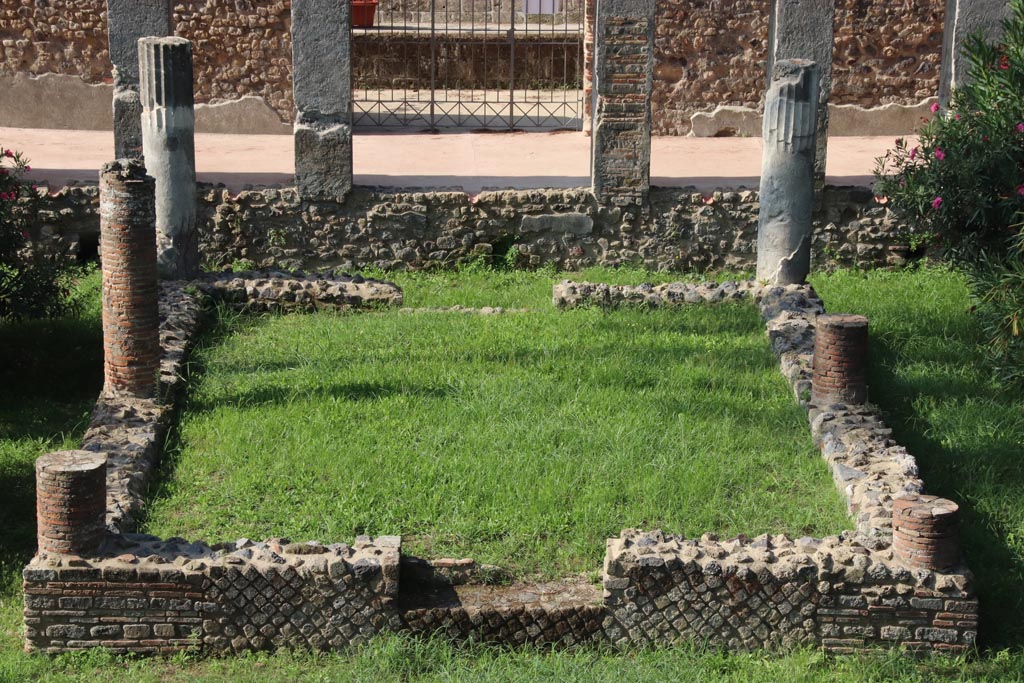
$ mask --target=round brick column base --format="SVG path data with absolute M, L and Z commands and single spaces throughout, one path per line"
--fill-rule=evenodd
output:
M 79 450 L 55 452 L 43 455 L 35 462 L 37 506 L 37 539 L 40 552 L 60 554 L 87 555 L 97 551 L 105 530 L 106 502 L 106 455 Z
M 868 397 L 867 374 L 868 320 L 864 316 L 848 314 L 818 315 L 816 321 L 815 344 L 813 360 L 812 389 L 812 403 L 819 406 L 839 403 L 856 405 L 865 403 Z
M 911 567 L 939 571 L 955 566 L 961 560 L 960 534 L 957 504 L 949 500 L 927 495 L 911 494 L 893 500 L 893 552 L 896 559 Z

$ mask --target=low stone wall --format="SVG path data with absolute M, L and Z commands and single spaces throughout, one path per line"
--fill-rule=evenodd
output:
M 203 261 L 222 267 L 242 260 L 259 268 L 300 269 L 338 268 L 354 272 L 369 265 L 395 271 L 448 267 L 473 257 L 508 259 L 525 268 L 551 264 L 570 271 L 594 265 L 632 265 L 680 271 L 747 270 L 754 267 L 759 205 L 757 190 L 700 193 L 688 188 L 652 188 L 649 211 L 645 218 L 598 205 L 589 189 L 484 192 L 474 197 L 460 192 L 426 191 L 387 191 L 356 187 L 345 203 L 301 201 L 294 189 L 251 190 L 236 195 L 208 185 L 200 187 L 198 217 Z M 914 235 L 864 188 L 828 187 L 814 222 L 812 261 L 815 267 L 854 266 L 865 268 L 896 266 L 906 263 Z M 98 239 L 97 188 L 85 185 L 61 189 L 46 200 L 33 237 L 65 250 L 88 249 Z
M 758 304 L 773 349 L 797 399 L 807 408 L 812 430 L 856 521 L 856 530 L 822 539 L 768 535 L 721 540 L 711 533 L 697 539 L 629 529 L 608 542 L 601 591 L 584 581 L 486 586 L 479 581 L 506 579 L 496 567 L 478 567 L 470 560 L 428 562 L 401 556 L 400 537 L 359 538 L 352 544 L 293 543 L 283 538 L 256 544 L 245 539 L 216 545 L 124 533 L 134 520 L 120 508 L 140 509 L 143 489 L 122 482 L 143 481 L 159 454 L 153 430 L 103 447 L 101 451 L 124 449 L 137 456 L 111 460 L 107 478 L 109 534 L 95 552 L 78 555 L 40 552 L 24 570 L 26 649 L 57 653 L 100 646 L 120 652 L 167 653 L 189 649 L 216 655 L 283 648 L 327 650 L 362 642 L 384 630 L 514 645 L 553 645 L 604 642 L 623 647 L 696 641 L 737 649 L 816 644 L 833 653 L 849 653 L 880 645 L 925 652 L 965 652 L 974 645 L 979 611 L 970 573 L 960 559 L 955 503 L 917 494 L 923 489 L 913 457 L 893 442 L 874 407 L 808 404 L 816 321 L 825 308 L 810 286 L 762 287 L 752 282 L 618 286 L 565 282 L 552 290 L 555 306 L 667 306 L 749 300 Z M 211 294 L 240 293 L 263 300 L 289 296 L 317 278 L 263 273 L 213 276 Z M 339 300 L 399 302 L 401 297 L 385 283 L 348 280 L 340 284 Z M 193 300 L 164 296 L 164 313 L 189 340 L 197 328 L 179 323 Z M 129 411 L 120 415 L 128 432 L 159 418 Z M 187 342 L 169 331 L 161 337 L 168 354 L 177 354 Z M 49 455 L 48 465 L 59 480 L 60 454 Z M 78 520 L 82 511 L 62 508 L 63 519 Z M 106 436 L 119 429 L 115 417 Z

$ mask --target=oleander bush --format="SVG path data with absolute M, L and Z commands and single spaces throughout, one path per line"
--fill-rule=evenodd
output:
M 38 205 L 38 191 L 24 176 L 30 169 L 26 158 L 20 153 L 0 146 L 0 320 L 58 316 L 67 312 L 72 305 L 69 295 L 72 282 L 78 271 L 76 262 L 66 255 L 49 250 L 31 241 L 31 232 Z
M 974 311 L 987 339 L 987 351 L 1000 381 L 1024 383 L 1024 171 L 1024 0 L 1011 0 L 1011 16 L 1004 22 L 1002 43 L 987 43 L 979 34 L 968 41 L 965 50 L 971 64 L 969 82 L 954 92 L 947 110 L 941 112 L 937 104 L 931 109 L 936 115 L 921 127 L 917 143 L 902 139 L 878 162 L 876 192 L 888 197 L 894 209 L 923 228 L 937 250 L 966 273 L 970 281 Z

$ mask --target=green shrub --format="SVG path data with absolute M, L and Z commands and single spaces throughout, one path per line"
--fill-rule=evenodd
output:
M 49 251 L 31 242 L 30 231 L 37 209 L 39 198 L 36 188 L 25 180 L 23 175 L 31 169 L 22 154 L 0 147 L 0 320 L 55 316 L 66 312 L 70 305 L 69 292 L 72 276 L 77 270 L 73 261 L 64 255 Z
M 888 196 L 893 209 L 922 228 L 942 255 L 966 272 L 970 280 L 976 313 L 988 340 L 988 347 L 1000 379 L 1015 381 L 1024 379 L 1021 368 L 1024 363 L 1024 229 L 1024 6 L 1024 0 L 1011 0 L 1011 16 L 1004 22 L 1002 43 L 990 44 L 979 35 L 970 38 L 964 50 L 971 63 L 968 83 L 954 92 L 947 111 L 940 113 L 937 104 L 931 109 L 936 115 L 921 127 L 917 144 L 902 139 L 877 163 L 875 193 Z

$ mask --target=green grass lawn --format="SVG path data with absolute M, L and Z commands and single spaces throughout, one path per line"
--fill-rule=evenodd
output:
M 628 526 L 687 533 L 829 535 L 849 527 L 842 500 L 813 444 L 803 409 L 796 405 L 770 351 L 759 314 L 750 303 L 668 310 L 557 311 L 550 305 L 550 280 L 535 277 L 545 288 L 509 303 L 533 308 L 530 313 L 495 316 L 396 313 L 295 315 L 238 320 L 196 357 L 205 370 L 195 383 L 181 421 L 180 439 L 146 525 L 150 533 L 216 540 L 281 535 L 297 540 L 346 541 L 359 534 L 402 534 L 410 551 L 431 556 L 468 556 L 511 569 L 515 575 L 550 578 L 600 569 L 606 539 Z M 447 296 L 419 294 L 417 281 L 405 286 L 412 300 L 434 306 Z
M 508 651 L 386 636 L 355 652 L 320 656 L 292 654 L 212 661 L 122 659 L 98 653 L 49 659 L 20 653 L 20 566 L 33 553 L 32 461 L 44 450 L 76 444 L 102 378 L 95 276 L 85 284 L 90 304 L 81 317 L 48 323 L 0 327 L 4 392 L 0 401 L 0 479 L 4 485 L 0 513 L 5 534 L 0 553 L 0 681 L 260 681 L 639 681 L 1024 681 L 1024 491 L 1024 398 L 991 385 L 981 359 L 963 282 L 946 271 L 931 269 L 898 273 L 841 273 L 813 278 L 830 311 L 865 313 L 872 321 L 872 394 L 901 441 L 918 457 L 929 490 L 962 502 L 966 550 L 981 592 L 983 653 L 972 662 L 939 660 L 918 663 L 902 657 L 832 658 L 813 652 L 737 655 L 680 648 L 622 655 L 589 649 L 555 653 L 532 650 Z M 330 322 L 383 325 L 389 316 L 273 318 L 228 327 L 229 333 L 203 350 L 206 374 L 200 377 L 183 438 L 224 411 L 244 416 L 263 401 L 281 408 L 308 399 L 370 412 L 370 404 L 388 404 L 386 415 L 457 400 L 457 392 L 482 392 L 489 382 L 514 382 L 523 369 L 506 355 L 499 364 L 483 354 L 459 359 L 461 366 L 502 371 L 471 376 L 440 393 L 420 390 L 424 385 L 462 372 L 425 363 L 420 377 L 393 377 L 400 391 L 335 390 L 351 370 L 365 373 L 362 384 L 382 383 L 369 365 L 335 345 Z M 687 349 L 735 360 L 736 350 L 708 348 L 707 340 L 717 335 L 751 351 L 736 361 L 748 388 L 723 387 L 737 404 L 774 381 L 759 327 L 741 307 L 727 307 L 719 320 L 678 317 L 679 328 L 661 314 L 600 315 L 592 311 L 558 314 L 549 311 L 552 274 L 489 273 L 478 270 L 456 275 L 400 277 L 409 305 L 527 305 L 543 315 L 451 324 L 467 325 L 457 349 L 479 342 L 487 350 L 493 324 L 496 338 L 517 339 L 527 350 L 554 346 L 554 336 L 544 337 L 544 317 L 575 321 L 578 348 L 594 353 L 586 330 L 624 336 L 626 349 L 602 349 L 607 375 L 631 377 L 653 392 L 641 367 L 614 367 L 628 353 L 676 353 L 668 338 L 684 338 Z M 230 505 L 209 514 L 213 521 L 172 520 L 176 482 L 188 476 L 187 452 L 181 452 L 176 469 L 169 470 L 150 526 L 176 533 L 184 529 L 234 528 L 255 512 Z M 288 348 L 274 350 L 273 359 L 291 358 L 286 367 L 270 368 L 271 358 L 246 358 L 256 329 L 294 343 L 291 322 L 320 332 L 319 342 L 302 341 L 306 349 L 335 348 L 332 355 L 305 357 Z M 241 475 L 222 463 L 217 477 L 223 482 L 239 476 L 292 506 L 304 486 L 320 486 L 318 477 L 286 478 L 274 474 L 275 461 L 265 458 L 263 477 Z M 575 411 L 572 394 L 551 394 L 562 385 L 601 378 L 600 370 L 568 354 L 565 370 L 555 366 L 543 391 Z M 344 540 L 347 522 L 333 518 L 332 501 L 319 506 L 332 514 L 293 535 Z M 625 283 L 679 278 L 626 271 L 593 271 L 576 278 Z M 527 572 L 541 562 L 582 562 L 591 548 L 582 546 L 545 557 L 536 553 L 516 566 Z M 269 393 L 242 392 L 241 368 L 262 364 Z M 796 504 L 769 500 L 775 507 L 771 513 L 727 511 L 731 517 L 783 522 Z M 687 403 L 694 416 L 676 427 L 688 439 L 718 440 L 685 430 L 710 417 Z M 542 413 L 535 424 L 521 423 L 522 435 L 566 424 Z M 338 419 L 329 408 L 312 403 L 307 422 Z M 402 348 L 434 353 L 427 341 L 408 335 Z M 607 407 L 621 406 L 612 388 L 598 384 Z M 688 515 L 677 527 L 688 534 L 705 530 Z M 487 538 L 488 552 L 501 553 L 507 539 Z M 451 344 L 445 330 L 432 327 L 435 344 Z M 417 505 L 419 510 L 447 509 L 444 499 Z M 519 339 L 524 326 L 541 324 L 535 338 Z M 700 366 L 684 364 L 681 379 L 699 376 Z M 311 370 L 318 366 L 332 379 L 314 383 Z M 458 435 L 468 444 L 487 441 L 482 434 Z M 389 444 L 421 452 L 395 434 Z M 614 482 L 633 491 L 638 484 L 624 476 Z M 305 522 L 281 518 L 273 529 Z M 587 506 L 579 506 L 574 524 L 586 519 Z M 249 400 L 249 407 L 224 407 L 236 399 Z M 552 447 L 536 468 L 562 452 Z M 462 548 L 458 536 L 446 539 L 453 551 Z M 807 463 L 817 468 L 817 456 L 808 450 Z M 566 345 L 576 331 L 556 336 Z M 678 405 L 682 392 L 665 390 Z M 525 530 L 538 519 L 516 520 Z M 351 444 L 339 437 L 339 456 Z M 791 409 L 783 395 L 779 416 Z M 307 429 L 307 440 L 327 437 Z M 420 462 L 430 473 L 440 463 Z M 666 436 L 668 448 L 685 448 Z M 644 323 L 631 334 L 630 321 Z M 443 437 L 436 424 L 430 438 Z M 305 448 L 300 437 L 288 445 Z M 452 514 L 450 524 L 466 523 Z

